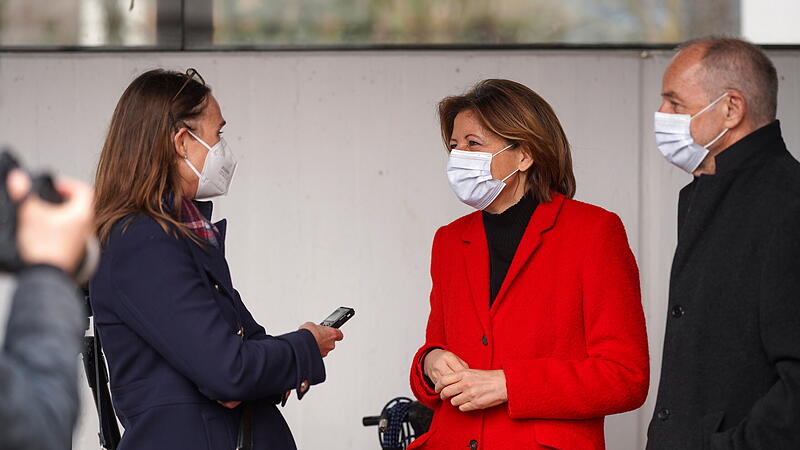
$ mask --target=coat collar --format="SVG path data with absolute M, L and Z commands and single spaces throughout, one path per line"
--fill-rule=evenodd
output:
M 207 201 L 193 200 L 193 202 L 200 212 L 206 219 L 210 221 L 212 216 L 213 210 L 213 201 Z
M 213 210 L 213 201 L 205 201 L 193 200 L 193 202 L 203 216 L 209 221 L 211 221 Z M 226 233 L 227 222 L 225 218 L 213 224 L 217 227 L 220 234 L 220 246 L 224 251 L 224 244 Z
M 702 239 L 704 234 L 711 227 L 720 206 L 730 190 L 741 177 L 740 171 L 753 167 L 767 159 L 787 150 L 781 135 L 780 123 L 776 120 L 770 124 L 756 130 L 730 146 L 716 157 L 716 173 L 712 175 L 702 175 L 696 178 L 680 192 L 679 200 L 678 239 L 671 270 L 671 279 L 677 279 L 680 275 L 695 247 Z
M 213 210 L 213 201 L 208 201 L 192 200 L 192 201 L 202 215 L 209 221 L 211 221 Z M 225 218 L 213 224 L 217 227 L 220 234 L 220 242 L 221 248 L 224 253 L 224 243 L 226 234 L 227 222 Z M 162 201 L 167 210 L 172 210 L 174 203 L 174 195 L 170 193 L 164 196 Z
M 467 217 L 468 221 L 462 234 L 462 239 L 464 246 L 463 257 L 475 307 L 485 329 L 489 330 L 490 315 L 489 302 L 490 287 L 489 258 L 488 245 L 481 215 L 478 211 Z M 495 312 L 502 302 L 510 286 L 528 261 L 540 246 L 542 234 L 553 227 L 566 199 L 563 194 L 553 192 L 551 201 L 539 204 L 534 212 L 516 251 L 500 289 L 491 308 L 491 315 Z
M 217 228 L 219 232 L 219 248 L 209 245 L 202 247 L 190 242 L 190 247 L 195 257 L 207 270 L 211 271 L 215 278 L 228 286 L 225 287 L 232 288 L 229 270 L 225 257 L 225 238 L 227 221 L 223 219 L 214 224 Z M 206 219 L 210 221 L 213 213 L 213 202 L 193 200 L 194 204 L 198 210 Z
M 756 130 L 739 140 L 717 155 L 715 159 L 716 173 L 723 174 L 747 167 L 763 158 L 771 150 L 785 148 L 781 133 L 780 122 L 776 120 L 771 123 Z

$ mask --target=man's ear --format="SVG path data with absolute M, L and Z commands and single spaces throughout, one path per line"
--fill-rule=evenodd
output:
M 187 134 L 187 128 L 183 127 L 178 130 L 173 139 L 174 148 L 179 158 L 183 159 L 187 157 L 187 151 L 185 143 L 185 139 Z
M 748 112 L 746 100 L 740 91 L 730 90 L 726 99 L 723 99 L 724 127 L 730 129 L 734 129 L 745 121 Z
M 527 144 L 520 143 L 516 145 L 518 145 L 520 155 L 522 157 L 519 163 L 518 168 L 521 172 L 527 171 L 533 165 L 535 161 L 534 161 L 531 149 L 529 148 Z

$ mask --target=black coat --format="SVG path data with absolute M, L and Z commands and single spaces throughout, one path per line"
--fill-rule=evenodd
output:
M 672 267 L 663 363 L 655 412 L 648 431 L 648 449 L 762 449 L 767 450 L 800 449 L 800 164 L 787 152 L 777 121 L 750 134 L 716 157 L 716 175 L 701 175 L 681 191 L 679 203 L 678 244 Z
M 59 269 L 40 265 L 27 268 L 19 274 L 7 325 L 4 344 L 0 352 L 0 450 L 59 450 L 71 448 L 73 428 L 79 413 L 79 384 L 76 357 L 82 346 L 81 341 L 84 329 L 85 314 L 74 283 Z

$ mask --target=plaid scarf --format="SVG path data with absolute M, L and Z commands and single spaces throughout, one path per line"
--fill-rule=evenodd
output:
M 192 231 L 215 247 L 219 247 L 219 231 L 216 226 L 203 216 L 193 202 L 188 199 L 183 199 L 181 214 L 181 221 L 188 229 Z

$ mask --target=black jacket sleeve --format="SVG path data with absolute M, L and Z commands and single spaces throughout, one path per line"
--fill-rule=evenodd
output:
M 800 448 L 800 367 L 800 208 L 786 208 L 783 219 L 777 221 L 772 235 L 765 238 L 765 258 L 761 278 L 759 322 L 762 342 L 767 356 L 776 369 L 778 378 L 766 394 L 756 402 L 745 419 L 734 427 L 710 436 L 711 448 L 715 450 L 776 449 Z
M 61 271 L 53 267 L 37 266 L 25 270 L 20 275 L 10 311 L 3 350 L 0 358 L 0 448 L 8 450 L 24 449 L 29 450 L 59 450 L 71 448 L 72 431 L 77 418 L 79 406 L 77 376 L 78 360 L 83 332 L 84 312 L 74 285 Z

